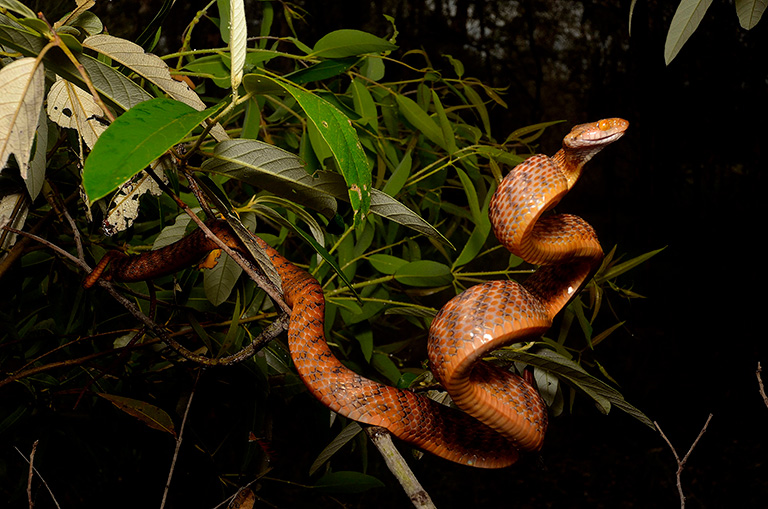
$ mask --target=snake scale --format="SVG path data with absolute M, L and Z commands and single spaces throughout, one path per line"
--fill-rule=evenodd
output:
M 462 411 L 445 406 L 409 390 L 398 389 L 365 378 L 344 366 L 333 354 L 324 337 L 324 299 L 321 285 L 309 274 L 291 263 L 257 236 L 256 240 L 266 251 L 282 279 L 283 298 L 292 309 L 288 333 L 289 350 L 298 373 L 310 392 L 330 409 L 356 421 L 384 427 L 400 439 L 449 460 L 474 467 L 501 468 L 516 462 L 520 450 L 535 451 L 541 448 L 547 425 L 546 407 L 537 391 L 526 379 L 480 359 L 490 351 L 510 343 L 536 339 L 550 327 L 553 318 L 586 283 L 602 259 L 603 252 L 592 227 L 581 218 L 567 214 L 547 214 L 575 184 L 585 163 L 603 148 L 621 137 L 629 125 L 624 119 L 613 118 L 576 126 L 563 139 L 563 148 L 551 157 L 536 154 L 514 168 L 501 182 L 490 202 L 490 218 L 496 238 L 510 251 L 529 263 L 541 266 L 522 285 L 514 281 L 491 281 L 470 288 L 449 301 L 438 313 L 430 328 L 428 341 L 430 369 Z M 168 274 L 190 265 L 218 246 L 198 230 L 178 242 L 158 250 L 130 257 L 110 250 L 83 283 L 88 288 L 101 278 L 117 281 L 140 281 Z M 224 220 L 209 221 L 209 228 L 228 245 L 249 257 L 249 253 Z

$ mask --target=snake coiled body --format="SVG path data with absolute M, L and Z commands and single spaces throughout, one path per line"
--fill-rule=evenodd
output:
M 439 311 L 430 328 L 428 342 L 430 368 L 463 412 L 440 404 L 411 391 L 398 389 L 370 380 L 345 367 L 333 354 L 324 338 L 325 303 L 321 286 L 311 275 L 295 266 L 256 236 L 256 241 L 265 249 L 281 278 L 285 301 L 292 309 L 288 333 L 289 349 L 298 374 L 311 393 L 330 409 L 359 422 L 381 426 L 408 443 L 455 462 L 478 467 L 499 468 L 516 462 L 519 450 L 540 450 L 547 425 L 546 407 L 537 391 L 524 378 L 480 360 L 490 351 L 506 344 L 537 339 L 550 327 L 553 318 L 584 285 L 602 259 L 602 250 L 592 227 L 577 216 L 563 214 L 540 216 L 557 204 L 577 180 L 584 164 L 597 152 L 623 135 L 629 123 L 621 119 L 609 119 L 574 127 L 563 141 L 563 148 L 554 156 L 535 155 L 513 169 L 501 182 L 490 203 L 490 215 L 495 235 L 504 246 L 527 262 L 542 266 L 522 284 L 512 281 L 493 281 L 472 287 L 451 300 Z M 217 246 L 199 230 L 170 246 L 134 257 L 106 255 L 83 285 L 92 286 L 101 277 L 118 281 L 135 281 L 165 275 L 189 264 Z M 207 225 L 219 238 L 248 257 L 247 251 L 224 221 L 212 221 Z

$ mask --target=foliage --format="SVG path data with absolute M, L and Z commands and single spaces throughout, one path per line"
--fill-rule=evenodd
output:
M 690 37 L 695 32 L 711 4 L 713 0 L 681 0 L 673 17 L 667 35 L 664 52 L 665 63 L 669 65 L 679 52 Z M 740 24 L 746 30 L 752 29 L 760 20 L 768 4 L 768 0 L 735 0 L 735 8 Z M 631 33 L 631 22 L 635 4 L 637 0 L 632 0 L 630 7 L 629 24 Z
M 0 269 L 3 289 L 0 346 L 2 404 L 0 435 L 19 437 L 41 417 L 61 424 L 73 446 L 94 458 L 120 448 L 119 440 L 104 445 L 72 430 L 67 411 L 134 434 L 140 423 L 122 420 L 117 408 L 148 426 L 143 433 L 177 435 L 191 391 L 202 391 L 209 417 L 192 416 L 195 433 L 184 446 L 202 451 L 213 474 L 205 481 L 225 494 L 267 474 L 270 460 L 275 466 L 274 478 L 313 485 L 322 492 L 349 493 L 382 485 L 367 469 L 366 444 L 359 433 L 340 433 L 334 419 L 308 396 L 295 375 L 284 343 L 276 339 L 241 364 L 200 374 L 206 389 L 195 389 L 198 367 L 146 332 L 123 307 L 105 298 L 101 289 L 84 291 L 78 258 L 92 265 L 111 247 L 135 253 L 169 244 L 185 235 L 191 222 L 168 191 L 199 212 L 212 203 L 221 214 L 235 215 L 321 281 L 328 301 L 326 332 L 339 357 L 366 376 L 405 386 L 421 375 L 426 330 L 437 309 L 453 295 L 484 279 L 514 277 L 531 271 L 489 236 L 488 202 L 503 172 L 534 152 L 536 140 L 552 122 L 521 128 L 499 142 L 492 132 L 489 106 L 506 107 L 499 91 L 463 74 L 462 64 L 453 58 L 451 71 L 436 70 L 422 51 L 399 52 L 396 41 L 353 30 L 332 31 L 311 47 L 296 37 L 272 37 L 273 4 L 263 3 L 259 37 L 245 46 L 241 7 L 218 13 L 203 11 L 187 30 L 203 29 L 202 18 L 214 23 L 228 47 L 191 50 L 188 45 L 162 58 L 145 52 L 157 35 L 141 36 L 138 44 L 104 34 L 101 22 L 86 10 L 77 11 L 50 27 L 20 3 L 0 1 L 0 42 L 8 50 L 2 68 L 3 160 L 0 218 L 13 228 L 30 230 L 69 253 L 71 259 L 3 230 Z M 277 317 L 276 308 L 230 258 L 203 273 L 192 268 L 151 282 L 123 285 L 129 299 L 197 354 L 216 359 L 237 353 Z M 595 400 L 605 413 L 614 405 L 649 425 L 648 419 L 590 371 L 607 376 L 593 349 L 621 324 L 599 312 L 610 299 L 638 297 L 615 283 L 615 278 L 648 256 L 619 263 L 612 251 L 584 295 L 573 301 L 550 338 L 504 350 L 497 357 L 521 368 L 527 363 L 550 388 L 545 396 L 555 415 L 572 406 L 576 392 L 565 390 L 559 380 Z M 25 471 L 18 471 L 7 496 L 16 499 L 24 493 Z M 288 457 L 289 440 L 307 449 Z M 89 485 L 105 483 L 95 472 Z M 64 439 L 53 429 L 50 441 Z M 292 420 L 291 428 L 272 425 Z M 131 459 L 141 464 L 145 451 Z

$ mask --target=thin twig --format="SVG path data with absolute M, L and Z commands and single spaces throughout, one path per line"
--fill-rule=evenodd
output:
M 675 457 L 678 467 L 676 474 L 676 479 L 678 491 L 681 503 L 681 509 L 685 509 L 685 496 L 683 492 L 681 481 L 681 474 L 685 464 L 693 450 L 696 446 L 703 435 L 706 431 L 709 423 L 713 416 L 714 415 L 710 413 L 704 425 L 695 440 L 682 460 L 680 460 L 679 455 L 656 421 L 654 421 L 654 424 L 663 438 L 671 449 Z
M 760 361 L 758 363 L 756 373 L 757 381 L 758 379 L 759 391 L 767 408 L 768 406 L 768 397 L 766 394 L 761 374 L 762 370 Z
M 436 508 L 429 495 L 424 489 L 400 453 L 394 445 L 389 431 L 382 427 L 376 426 L 366 427 L 366 432 L 373 443 L 377 448 L 384 459 L 389 469 L 396 477 L 414 506 L 418 509 L 425 509 Z
M 169 472 L 162 499 L 160 509 L 164 508 L 169 491 L 171 482 L 175 468 L 183 438 L 184 431 L 194 395 L 200 378 L 200 370 L 198 370 L 196 378 L 186 406 L 181 425 L 176 441 L 176 445 Z
M 244 349 L 232 355 L 223 358 L 217 359 L 193 353 L 171 337 L 163 328 L 143 313 L 134 303 L 123 296 L 110 282 L 99 279 L 96 283 L 103 288 L 135 318 L 145 325 L 151 333 L 169 345 L 181 356 L 191 361 L 208 366 L 228 365 L 237 363 L 251 357 L 262 347 L 286 329 L 289 315 L 282 315 L 266 328 Z M 1 227 L 9 231 L 35 240 L 65 257 L 77 265 L 86 273 L 90 273 L 92 269 L 87 263 L 47 240 L 27 232 L 6 226 Z M 0 386 L 21 377 L 16 376 L 0 380 Z M 105 354 L 102 352 L 93 356 L 99 356 Z M 218 240 L 217 236 L 210 234 Z
M 36 451 L 37 446 L 39 441 L 35 440 L 33 444 L 29 459 L 29 468 L 27 486 L 27 490 L 29 509 L 34 509 L 34 503 L 32 495 L 32 482 L 34 470 L 34 458 Z
M 32 455 L 28 460 L 24 455 L 17 447 L 14 447 L 18 453 L 22 456 L 23 459 L 29 463 L 34 472 L 38 476 L 50 495 L 55 505 L 58 509 L 62 509 L 55 497 L 52 491 L 49 486 L 36 467 L 33 467 L 32 460 Z M 33 455 L 35 449 L 37 445 L 37 440 L 33 445 Z

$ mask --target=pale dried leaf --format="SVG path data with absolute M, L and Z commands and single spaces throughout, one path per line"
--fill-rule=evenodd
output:
M 230 14 L 229 18 L 230 38 L 231 74 L 231 84 L 233 91 L 236 91 L 242 80 L 247 47 L 247 27 L 244 9 L 244 4 L 243 0 L 230 0 Z
M 44 183 L 47 163 L 47 154 L 49 130 L 48 120 L 45 110 L 41 108 L 37 131 L 37 141 L 35 145 L 35 151 L 31 159 L 25 184 L 31 199 L 34 200 L 38 195 Z
M 33 142 L 44 98 L 44 71 L 42 63 L 38 67 L 34 58 L 23 58 L 13 62 L 0 70 L 0 168 L 5 166 L 9 156 L 13 153 L 20 168 L 21 176 L 26 179 Z
M 162 190 L 152 177 L 144 171 L 142 171 L 123 184 L 112 199 L 110 208 L 106 218 L 103 223 L 103 230 L 106 235 L 113 235 L 130 227 L 138 215 L 140 197 L 148 192 L 153 195 L 158 196 L 162 194 Z M 168 181 L 164 171 L 170 168 L 170 160 L 166 157 L 154 161 L 151 166 L 157 176 L 167 183 Z
M 22 229 L 29 211 L 28 202 L 23 193 L 13 193 L 0 198 L 0 227 L 7 226 L 17 229 Z M 5 257 L 5 251 L 13 246 L 16 241 L 17 235 L 0 229 L 0 260 Z M 14 211 L 18 209 L 15 216 Z
M 77 130 L 87 146 L 92 149 L 98 138 L 108 127 L 103 120 L 105 114 L 89 93 L 58 76 L 56 81 L 50 88 L 47 99 L 47 110 L 49 118 L 61 127 Z
M 98 34 L 86 38 L 83 42 L 83 46 L 98 52 L 129 68 L 158 87 L 165 92 L 172 98 L 188 105 L 198 111 L 203 111 L 207 107 L 197 94 L 185 83 L 174 80 L 171 76 L 169 67 L 163 60 L 151 53 L 146 53 L 142 47 L 127 40 L 104 34 Z M 228 136 L 222 127 L 217 124 L 210 132 L 218 141 L 226 140 Z

